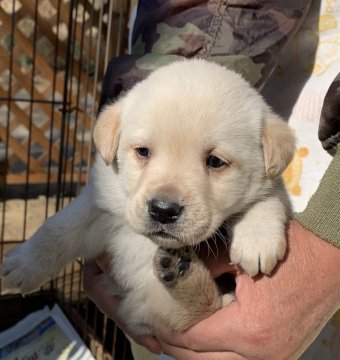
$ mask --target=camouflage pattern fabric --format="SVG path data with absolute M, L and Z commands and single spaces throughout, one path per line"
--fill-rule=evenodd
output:
M 280 52 L 302 23 L 310 5 L 311 0 L 180 0 L 140 0 L 138 4 L 137 15 L 134 27 L 132 54 L 113 59 L 108 66 L 104 80 L 101 102 L 101 106 L 117 97 L 121 91 L 127 91 L 137 82 L 143 79 L 153 70 L 165 64 L 184 58 L 198 57 L 213 61 L 233 69 L 242 74 L 251 84 L 260 89 L 271 74 L 277 62 Z
M 319 127 L 319 138 L 323 146 L 330 154 L 334 155 L 337 146 L 340 142 L 340 75 L 339 73 L 331 85 L 326 95 L 322 109 L 320 122 Z

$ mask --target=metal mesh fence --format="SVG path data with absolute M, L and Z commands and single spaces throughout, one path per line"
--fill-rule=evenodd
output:
M 28 239 L 48 216 L 67 204 L 80 191 L 86 180 L 93 153 L 91 138 L 93 119 L 97 109 L 104 72 L 109 59 L 124 52 L 126 47 L 129 0 L 0 0 L 0 219 L 0 260 L 16 244 Z M 110 320 L 106 319 L 84 295 L 82 288 L 82 261 L 78 260 L 68 266 L 56 280 L 44 286 L 39 293 L 23 298 L 3 295 L 0 289 L 0 330 L 17 321 L 26 313 L 44 304 L 57 301 L 69 317 L 97 359 L 131 359 L 129 347 L 123 335 Z

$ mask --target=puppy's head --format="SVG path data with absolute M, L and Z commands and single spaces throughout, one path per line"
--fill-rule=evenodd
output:
M 104 109 L 98 118 L 94 133 L 94 138 L 98 151 L 109 166 L 116 158 L 123 191 L 126 196 L 126 215 L 134 231 L 149 237 L 158 244 L 167 247 L 178 247 L 188 244 L 192 245 L 208 238 L 219 228 L 225 219 L 243 210 L 251 203 L 264 196 L 272 186 L 273 180 L 279 176 L 292 159 L 294 148 L 294 137 L 285 122 L 272 112 L 257 93 L 237 74 L 217 65 L 200 60 L 188 60 L 171 64 L 156 71 L 136 86 L 122 99 Z

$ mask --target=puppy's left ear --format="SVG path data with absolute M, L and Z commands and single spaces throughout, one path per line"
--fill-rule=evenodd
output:
M 99 114 L 96 121 L 93 132 L 93 136 L 95 145 L 97 150 L 107 165 L 112 163 L 116 154 L 118 147 L 120 133 L 121 123 L 121 113 L 123 105 L 123 100 L 121 99 L 113 104 L 106 106 Z
M 269 109 L 264 122 L 263 135 L 263 145 L 265 166 L 266 174 L 269 179 L 275 179 L 282 173 L 292 160 L 295 152 L 295 137 L 292 130 L 285 121 L 271 111 Z

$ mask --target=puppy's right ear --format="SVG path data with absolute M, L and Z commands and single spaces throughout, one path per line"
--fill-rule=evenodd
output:
M 93 136 L 95 145 L 97 150 L 107 165 L 111 164 L 115 157 L 118 147 L 120 133 L 121 123 L 121 115 L 123 100 L 120 100 L 115 103 L 111 105 L 106 106 L 99 114 L 96 121 L 93 132 Z

